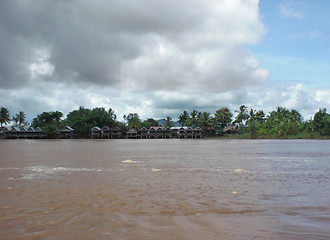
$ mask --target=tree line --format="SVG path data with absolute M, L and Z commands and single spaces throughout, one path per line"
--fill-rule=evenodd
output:
M 321 137 L 330 138 L 330 116 L 325 108 L 321 109 L 310 119 L 305 121 L 297 110 L 279 107 L 265 115 L 263 110 L 248 109 L 246 105 L 242 105 L 235 112 L 235 117 L 228 107 L 222 107 L 215 111 L 213 115 L 207 112 L 200 112 L 196 110 L 189 112 L 185 110 L 178 117 L 178 122 L 181 126 L 194 127 L 200 127 L 203 131 L 205 136 L 224 136 L 230 134 L 234 134 L 238 137 L 245 138 L 315 138 Z M 158 126 L 158 120 L 151 118 L 141 120 L 138 113 L 130 113 L 123 116 L 124 121 L 118 121 L 115 113 L 110 107 L 108 110 L 102 107 L 98 107 L 91 109 L 80 107 L 72 111 L 64 118 L 63 113 L 59 111 L 48 112 L 44 112 L 36 116 L 31 123 L 32 127 L 41 127 L 49 137 L 56 137 L 59 128 L 66 126 L 71 126 L 75 131 L 75 136 L 79 138 L 88 137 L 92 127 L 99 126 L 119 127 L 124 131 L 133 128 L 138 130 L 143 127 L 149 128 L 152 126 Z M 7 108 L 1 106 L 0 115 L 0 121 L 1 125 L 13 122 L 13 126 L 26 126 L 30 125 L 26 120 L 26 114 L 21 111 L 11 118 Z M 174 126 L 171 116 L 165 118 L 164 123 L 165 128 Z

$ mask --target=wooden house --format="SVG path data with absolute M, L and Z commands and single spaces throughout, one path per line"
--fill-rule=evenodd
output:
M 194 130 L 194 137 L 197 138 L 201 138 L 202 136 L 202 129 L 200 127 L 196 127 Z
M 145 139 L 149 137 L 148 133 L 148 129 L 146 127 L 142 127 L 140 130 L 140 137 L 141 139 Z
M 28 137 L 26 138 L 34 138 L 36 134 L 35 133 L 35 129 L 31 126 L 27 129 L 27 133 Z
M 102 136 L 102 129 L 97 126 L 94 126 L 91 130 L 91 138 L 101 138 Z
M 35 138 L 46 138 L 47 136 L 43 130 L 39 127 L 36 127 L 34 130 L 34 134 Z
M 234 124 L 230 124 L 224 128 L 223 132 L 226 134 L 235 134 L 239 132 L 238 126 L 232 125 Z
M 111 138 L 115 139 L 122 138 L 122 132 L 121 128 L 117 127 L 113 127 L 115 128 L 112 128 L 110 133 L 111 137 Z
M 156 138 L 156 133 L 157 127 L 150 127 L 149 130 L 149 138 L 151 139 Z
M 159 138 L 163 138 L 163 128 L 165 127 L 157 127 L 156 132 L 156 138 L 161 139 Z
M 168 127 L 164 129 L 163 130 L 163 138 L 171 138 L 171 129 L 172 128 Z
M 180 129 L 179 127 L 178 133 L 178 137 L 181 138 L 185 138 L 186 136 L 186 130 L 185 132 L 186 127 L 181 127 Z
M 131 129 L 130 130 L 126 132 L 127 138 L 132 139 L 134 139 L 138 137 L 138 131 L 133 128 Z
M 65 126 L 61 128 L 59 132 L 59 138 L 73 138 L 74 133 L 74 129 L 69 126 Z
M 20 138 L 27 138 L 28 136 L 28 128 L 23 126 L 22 126 L 18 129 L 20 129 L 18 136 Z
M 158 138 L 156 139 L 160 138 L 163 138 L 163 131 L 164 127 L 154 126 L 152 127 L 150 127 L 149 130 L 149 138 L 154 138 L 152 139 Z
M 194 129 L 191 127 L 189 127 L 185 129 L 185 138 L 193 138 L 194 136 Z
M 8 135 L 7 133 L 8 138 L 18 138 L 21 130 L 20 129 L 19 127 L 11 127 L 11 128 L 8 133 Z
M 102 138 L 107 138 L 107 139 L 111 138 L 111 133 L 112 129 L 110 127 L 106 126 L 105 125 L 102 129 Z

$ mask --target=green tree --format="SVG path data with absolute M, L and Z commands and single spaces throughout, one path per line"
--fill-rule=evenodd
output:
M 287 123 L 286 132 L 287 135 L 295 135 L 302 131 L 303 126 L 302 121 L 303 123 L 301 114 L 297 111 L 293 109 L 289 111 L 289 113 L 286 120 Z
M 1 126 L 2 128 L 3 124 L 6 124 L 10 122 L 10 114 L 7 108 L 3 107 L 1 107 L 0 114 L 0 120 Z
M 159 126 L 158 123 L 158 121 L 152 118 L 149 118 L 147 119 L 143 121 L 142 121 L 141 125 L 142 123 L 142 127 L 144 127 L 148 129 L 153 126 Z
M 13 121 L 15 121 L 16 125 L 22 126 L 23 125 L 27 122 L 24 121 L 26 120 L 26 116 L 24 112 L 20 111 L 19 113 L 14 116 L 13 117 Z
M 68 114 L 64 122 L 65 125 L 69 125 L 70 126 L 75 130 L 74 133 L 76 137 L 86 137 L 90 134 L 90 129 L 96 125 L 93 124 L 95 123 L 90 121 L 91 115 L 91 110 L 85 108 L 81 106 L 78 110 L 74 110 L 69 113 Z
M 71 126 L 75 131 L 75 137 L 86 137 L 90 134 L 90 129 L 95 126 L 102 127 L 106 126 L 113 127 L 117 125 L 116 116 L 113 110 L 110 107 L 108 111 L 104 107 L 91 109 L 85 108 L 81 106 L 78 110 L 73 111 L 68 114 L 66 120 L 63 122 L 67 125 Z
M 249 132 L 250 136 L 250 138 L 255 139 L 256 137 L 257 130 L 257 126 L 258 122 L 257 121 L 256 114 L 255 110 L 251 109 L 249 113 L 249 116 L 247 122 L 247 128 Z
M 114 113 L 111 108 L 107 111 L 104 107 L 98 108 L 98 107 L 91 110 L 91 114 L 89 116 L 88 120 L 91 124 L 92 122 L 94 126 L 98 126 L 102 128 L 102 127 L 106 126 L 113 127 L 116 123 L 115 118 L 116 120 L 116 116 Z
M 124 115 L 123 118 L 127 121 L 127 125 L 128 129 L 135 128 L 133 129 L 139 130 L 141 127 L 142 126 L 141 121 L 138 114 L 136 113 L 129 113 L 128 115 Z
M 15 122 L 14 126 L 18 126 L 18 123 L 19 119 L 17 115 L 16 115 L 12 117 L 12 120 Z
M 246 123 L 245 122 L 249 117 L 248 110 L 246 106 L 245 105 L 241 105 L 239 109 L 239 110 L 234 111 L 238 113 L 236 117 L 235 118 L 234 123 L 242 124 Z
M 223 107 L 217 110 L 216 111 L 214 115 L 214 127 L 218 133 L 218 134 L 223 132 L 224 127 L 228 126 L 228 124 L 232 122 L 232 117 L 233 115 L 227 107 Z
M 48 124 L 42 127 L 42 128 L 45 133 L 48 137 L 49 138 L 56 138 L 58 133 L 58 129 L 56 125 L 54 124 Z
M 41 127 L 44 131 L 46 135 L 50 138 L 55 138 L 58 132 L 58 128 L 60 127 L 61 123 L 61 117 L 63 117 L 63 113 L 58 111 L 54 111 L 56 112 L 44 112 L 38 115 L 37 116 L 37 117 L 33 119 L 32 126 L 35 127 Z
M 326 111 L 328 110 L 325 108 L 321 109 L 319 109 L 319 111 L 315 114 L 313 119 L 314 127 L 314 131 L 323 136 L 330 136 L 330 116 Z
M 270 112 L 264 123 L 265 132 L 270 136 L 277 137 L 286 137 L 289 135 L 295 135 L 299 133 L 303 129 L 302 118 L 300 114 L 300 113 L 295 110 L 289 110 L 285 108 L 279 107 L 277 107 L 276 111 L 274 111 Z
M 37 117 L 33 119 L 32 126 L 35 127 L 43 127 L 47 125 L 54 124 L 58 129 L 60 126 L 60 121 L 63 116 L 63 113 L 58 111 L 54 111 L 56 112 L 44 112 L 38 115 L 37 116 Z
M 189 115 L 187 111 L 185 111 L 181 114 L 180 115 L 178 119 L 178 121 L 181 126 L 185 126 L 189 125 L 190 119 Z
M 200 126 L 204 133 L 205 134 L 207 133 L 207 129 L 211 127 L 212 125 L 212 119 L 211 114 L 207 112 L 202 112 L 204 113 L 201 113 L 198 119 L 198 125 Z
M 196 110 L 194 110 L 190 113 L 190 117 L 187 125 L 188 126 L 195 128 L 198 126 L 198 118 L 200 117 L 201 113 Z
M 256 112 L 255 115 L 256 121 L 260 124 L 264 123 L 265 121 L 265 115 L 263 111 L 264 110 L 260 110 Z

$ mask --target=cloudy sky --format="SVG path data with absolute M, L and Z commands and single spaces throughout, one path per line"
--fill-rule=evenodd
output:
M 112 108 L 120 121 L 124 113 L 137 112 L 143 120 L 148 117 L 163 118 L 170 116 L 175 120 L 183 110 L 194 110 L 212 112 L 221 107 L 229 107 L 232 113 L 243 104 L 251 108 L 268 112 L 279 106 L 299 110 L 306 120 L 320 108 L 330 108 L 330 1 L 326 0 L 171 0 L 164 1 L 154 0 L 96 0 L 1 0 L 0 8 L 0 105 L 9 109 L 12 115 L 24 110 L 29 121 L 44 111 L 61 111 L 65 114 L 82 106 L 89 108 L 98 107 Z

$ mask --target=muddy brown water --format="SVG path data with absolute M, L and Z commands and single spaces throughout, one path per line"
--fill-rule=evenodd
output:
M 0 140 L 0 239 L 187 239 L 330 239 L 330 140 L 230 140 L 208 139 L 191 140 L 185 139 L 154 140 Z

